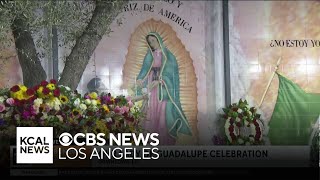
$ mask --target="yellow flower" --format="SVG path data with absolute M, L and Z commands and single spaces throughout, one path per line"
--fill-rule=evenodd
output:
M 16 93 L 15 93 L 11 91 L 10 92 L 10 97 L 15 99 L 16 97 Z
M 100 105 L 101 104 L 101 100 L 97 100 L 97 105 Z
M 62 104 L 65 104 L 69 101 L 67 97 L 66 96 L 60 95 L 59 98 Z
M 23 85 L 19 85 L 20 89 L 21 90 L 25 92 L 27 91 L 27 87 Z
M 55 90 L 55 84 L 50 83 L 46 86 L 49 90 L 53 91 L 51 90 Z
M 41 94 L 43 90 L 43 88 L 44 87 L 40 86 L 37 91 L 37 93 Z
M 107 113 L 111 112 L 110 111 L 107 105 L 103 104 L 105 105 L 102 106 L 103 108 L 106 112 Z
M 74 116 L 78 116 L 80 113 L 81 112 L 77 109 L 73 109 L 72 113 Z
M 106 135 L 109 134 L 109 131 L 107 127 L 105 122 L 101 120 L 97 120 L 99 121 L 96 121 L 95 126 L 93 129 L 94 133 L 105 133 Z
M 20 91 L 13 93 L 11 93 L 11 97 L 15 99 L 22 100 L 27 98 L 26 93 L 20 90 Z
M 96 92 L 93 92 L 89 94 L 89 97 L 92 99 L 97 99 L 98 95 Z

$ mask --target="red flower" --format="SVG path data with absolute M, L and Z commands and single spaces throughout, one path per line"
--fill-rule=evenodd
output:
M 44 95 L 48 95 L 50 92 L 51 91 L 47 88 L 44 88 L 42 92 Z
M 10 87 L 10 91 L 15 92 L 19 91 L 20 89 L 21 88 L 17 85 L 13 86 L 11 89 Z
M 53 93 L 55 97 L 59 97 L 60 95 L 60 90 L 59 89 L 55 89 L 53 92 Z
M 48 85 L 48 82 L 47 81 L 43 81 L 40 83 L 42 87 L 43 85 L 44 87 Z
M 256 129 L 256 133 L 260 133 L 261 135 L 261 131 L 260 128 L 256 127 L 255 131 Z
M 260 137 L 259 136 L 255 136 L 255 141 L 259 141 Z
M 40 86 L 38 85 L 37 85 L 33 87 L 33 90 L 36 91 L 38 90 Z
M 261 132 L 259 131 L 260 132 L 256 132 L 256 136 L 260 137 L 261 136 Z
M 228 119 L 228 117 L 226 114 L 224 115 L 223 116 L 224 119 Z
M 126 121 L 127 120 L 131 122 L 135 121 L 134 120 L 134 117 L 132 116 L 130 117 L 126 117 Z
M 20 100 L 16 99 L 14 99 L 14 105 L 16 106 L 20 106 L 21 105 Z
M 238 122 L 235 124 L 239 127 L 241 127 L 241 123 L 239 122 Z
M 26 92 L 28 96 L 30 96 L 34 95 L 35 91 L 33 89 L 29 88 Z
M 55 84 L 58 82 L 54 79 L 52 79 L 51 78 L 50 83 Z
M 33 96 L 28 99 L 30 103 L 34 103 L 33 102 L 36 98 L 36 96 Z
M 234 127 L 232 126 L 231 126 L 227 129 L 231 132 L 233 132 L 234 131 Z
M 230 120 L 230 124 L 233 124 L 235 120 L 233 119 L 235 118 L 231 118 Z

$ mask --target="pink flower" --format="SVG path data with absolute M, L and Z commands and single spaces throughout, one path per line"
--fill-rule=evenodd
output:
M 123 113 L 120 114 L 127 113 L 129 112 L 129 107 L 124 106 L 120 109 L 122 109 Z
M 128 103 L 129 108 L 133 107 L 133 102 L 130 100 Z
M 125 98 L 127 99 L 126 100 L 129 102 L 131 101 L 131 97 L 129 96 Z
M 13 98 L 8 98 L 6 101 L 6 103 L 10 105 L 11 106 L 13 106 L 15 102 Z
M 119 106 L 116 106 L 114 110 L 115 113 L 120 113 L 121 109 Z
M 0 104 L 0 113 L 4 111 L 5 111 L 5 105 L 4 104 Z

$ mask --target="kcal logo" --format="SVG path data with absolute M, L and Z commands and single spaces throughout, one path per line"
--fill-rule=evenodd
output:
M 52 164 L 53 162 L 53 128 L 51 127 L 17 127 L 17 140 L 16 138 L 17 144 L 16 152 L 17 156 L 17 164 L 23 164 L 21 163 L 30 164 Z

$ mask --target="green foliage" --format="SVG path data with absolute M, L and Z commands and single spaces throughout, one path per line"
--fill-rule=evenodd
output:
M 51 50 L 52 27 L 56 27 L 58 31 L 59 47 L 65 46 L 71 48 L 75 45 L 76 39 L 81 36 L 91 19 L 94 11 L 96 7 L 96 3 L 99 2 L 103 5 L 111 5 L 115 8 L 119 8 L 123 4 L 123 0 L 109 1 L 103 1 L 103 4 L 99 1 L 94 1 L 82 0 L 72 1 L 40 0 L 42 1 L 34 0 L 26 0 L 4 1 L 2 0 L 0 6 L 0 50 L 12 46 L 14 39 L 10 36 L 12 23 L 15 18 L 22 18 L 35 38 L 34 39 L 38 52 L 38 57 L 41 59 L 46 59 L 50 57 L 52 49 Z M 101 24 L 97 24 L 97 26 L 103 26 L 103 24 L 106 20 L 101 19 Z M 109 17 L 115 16 L 111 12 L 108 16 Z M 111 33 L 110 27 L 106 33 Z M 107 18 L 107 20 L 111 20 L 111 18 Z

